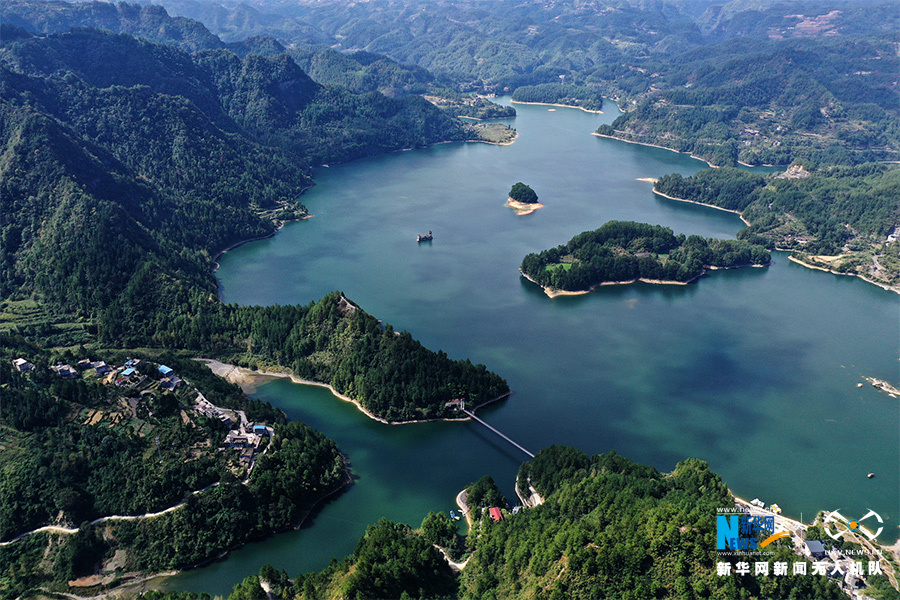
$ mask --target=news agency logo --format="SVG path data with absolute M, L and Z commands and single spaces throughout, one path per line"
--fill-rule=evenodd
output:
M 731 516 L 717 515 L 717 550 L 757 550 L 765 547 L 774 541 L 783 537 L 790 537 L 788 532 L 775 533 L 775 516 L 729 515 Z M 762 542 L 758 541 L 758 534 L 769 534 Z
M 829 512 L 824 521 L 825 525 L 832 523 L 839 524 L 846 528 L 846 532 L 855 533 L 861 533 L 867 537 L 870 541 L 874 541 L 883 531 L 883 520 L 881 516 L 870 508 L 868 513 L 860 519 L 847 519 L 836 510 Z M 880 527 L 873 533 L 862 526 L 862 522 L 871 518 L 876 519 Z M 836 540 L 842 537 L 845 532 L 836 527 L 833 534 L 827 527 L 825 531 L 831 538 Z

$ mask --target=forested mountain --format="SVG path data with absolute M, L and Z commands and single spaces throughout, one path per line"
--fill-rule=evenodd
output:
M 318 160 L 340 160 L 386 150 L 462 138 L 460 126 L 421 98 L 389 99 L 377 94 L 360 96 L 316 84 L 287 56 L 239 58 L 225 49 L 194 54 L 120 35 L 81 30 L 7 44 L 0 51 L 0 109 L 3 113 L 3 240 L 3 296 L 19 290 L 37 291 L 57 305 L 86 314 L 105 307 L 149 261 L 162 272 L 193 279 L 212 289 L 208 263 L 198 253 L 180 255 L 177 275 L 171 259 L 181 246 L 208 253 L 239 240 L 273 232 L 272 216 L 287 218 L 304 214 L 298 195 L 312 183 L 302 166 Z M 84 220 L 95 207 L 111 218 Z M 85 295 L 85 289 L 99 289 L 100 299 Z M 54 226 L 42 231 L 34 224 L 49 221 Z M 109 244 L 109 235 L 121 237 L 121 242 Z M 78 226 L 78 236 L 62 233 Z M 69 279 L 68 287 L 54 284 Z
M 824 163 L 853 164 L 880 159 L 895 159 L 900 148 L 899 105 L 894 75 L 900 68 L 900 62 L 889 41 L 833 38 L 773 41 L 738 39 L 688 52 L 673 58 L 656 57 L 644 65 L 650 74 L 630 79 L 625 92 L 636 99 L 636 108 L 597 132 L 633 141 L 657 144 L 696 155 L 717 165 L 732 165 L 737 161 L 752 164 L 788 164 L 798 158 Z
M 0 403 L 0 546 L 0 598 L 13 598 L 38 585 L 67 591 L 67 581 L 105 571 L 166 570 L 208 559 L 251 538 L 266 535 L 297 524 L 315 502 L 347 482 L 347 468 L 334 442 L 301 423 L 286 423 L 282 412 L 250 398 L 201 364 L 169 352 L 142 353 L 93 350 L 88 356 L 105 361 L 78 367 L 73 378 L 63 379 L 47 367 L 86 358 L 86 349 L 45 349 L 18 335 L 0 334 L 0 380 L 4 386 Z M 199 394 L 220 408 L 242 410 L 251 420 L 271 425 L 275 436 L 265 440 L 251 472 L 239 458 L 241 452 L 222 448 L 227 428 L 194 406 Z M 117 377 L 104 377 L 93 364 L 111 368 L 137 358 L 125 384 Z M 183 378 L 176 389 L 162 387 L 159 366 L 163 360 Z M 96 520 L 116 515 L 137 516 L 168 511 L 149 518 Z M 12 366 L 15 359 L 26 359 L 34 368 L 21 372 Z M 51 524 L 58 528 L 33 532 Z
M 163 7 L 154 5 L 140 6 L 136 4 L 101 2 L 67 2 L 60 0 L 37 1 L 33 0 L 7 0 L 0 7 L 0 22 L 21 28 L 36 34 L 44 34 L 64 32 L 74 27 L 91 27 L 117 33 L 126 33 L 154 42 L 171 44 L 188 51 L 204 49 L 225 48 L 226 44 L 198 21 L 181 17 L 171 17 Z
M 369 528 L 352 555 L 320 572 L 298 575 L 293 581 L 270 565 L 235 587 L 230 600 L 252 600 L 263 578 L 279 600 L 300 600 L 327 598 L 457 598 L 461 599 L 594 598 L 646 599 L 705 598 L 732 600 L 736 598 L 848 598 L 829 577 L 794 575 L 716 575 L 716 509 L 733 506 L 733 499 L 722 480 L 702 461 L 693 458 L 679 463 L 671 473 L 664 474 L 651 467 L 634 463 L 612 452 L 591 457 L 573 448 L 553 445 L 520 468 L 519 481 L 530 480 L 545 501 L 539 506 L 521 511 L 495 523 L 485 514 L 472 528 L 467 538 L 467 549 L 471 554 L 463 571 L 456 578 L 425 539 L 407 527 L 385 521 Z M 757 556 L 756 560 L 806 563 L 782 540 L 772 544 L 773 554 Z M 165 600 L 156 596 L 144 596 L 148 600 Z
M 732 165 L 737 161 L 753 164 L 787 164 L 798 158 L 845 164 L 897 158 L 900 144 L 897 122 L 900 117 L 895 80 L 900 64 L 892 45 L 900 19 L 893 2 L 826 0 L 768 3 L 737 0 L 728 3 L 646 2 L 520 2 L 512 0 L 463 2 L 458 0 L 410 3 L 399 0 L 348 4 L 336 1 L 289 3 L 255 2 L 252 8 L 167 0 L 164 4 L 200 17 L 198 6 L 218 5 L 216 10 L 235 15 L 256 11 L 246 33 L 263 33 L 308 49 L 310 26 L 335 49 L 381 53 L 455 81 L 459 89 L 512 92 L 525 86 L 564 83 L 569 90 L 539 96 L 548 100 L 585 95 L 584 87 L 615 98 L 630 112 L 600 133 L 689 152 L 717 165 Z
M 295 368 L 304 376 L 327 381 L 361 401 L 373 412 L 391 419 L 442 415 L 444 402 L 461 395 L 484 401 L 508 391 L 504 381 L 469 363 L 459 363 L 424 349 L 405 334 L 378 341 L 376 320 L 359 311 L 354 320 L 334 312 L 333 336 L 346 327 L 360 347 L 339 347 L 338 340 L 306 333 L 288 343 L 290 327 L 299 327 L 304 311 L 265 316 L 263 309 L 227 309 L 214 302 L 215 286 L 210 255 L 225 245 L 272 233 L 281 221 L 306 214 L 297 197 L 312 183 L 304 166 L 320 160 L 343 160 L 393 149 L 421 146 L 466 136 L 461 124 L 418 96 L 391 99 L 374 92 L 363 95 L 315 83 L 287 55 L 239 57 L 229 50 L 209 50 L 189 54 L 177 48 L 95 30 L 82 29 L 6 43 L 0 50 L 0 111 L 3 115 L 0 168 L 2 192 L 2 298 L 36 297 L 47 311 L 91 320 L 101 340 L 126 346 L 154 344 L 231 355 L 249 338 L 257 340 L 257 352 L 237 359 Z M 289 319 L 274 329 L 242 330 L 267 318 Z M 427 364 L 432 378 L 410 386 L 417 367 Z M 408 376 L 401 381 L 386 375 L 395 367 Z M 337 294 L 324 302 L 329 308 L 338 303 Z
M 802 260 L 837 272 L 858 274 L 878 283 L 896 287 L 900 279 L 900 242 L 891 237 L 900 221 L 900 167 L 869 163 L 850 167 L 837 166 L 819 167 L 810 172 L 796 165 L 780 176 L 768 178 L 736 169 L 714 169 L 701 171 L 688 178 L 675 174 L 666 175 L 657 181 L 654 189 L 666 195 L 738 211 L 751 225 L 737 235 L 741 238 L 792 251 Z
M 362 51 L 343 53 L 330 48 L 321 48 L 314 50 L 292 49 L 290 53 L 295 62 L 317 82 L 328 85 L 341 85 L 356 93 L 361 93 L 378 91 L 391 96 L 413 93 L 420 94 L 426 92 L 429 85 L 435 82 L 434 75 L 421 67 L 400 64 L 384 55 Z

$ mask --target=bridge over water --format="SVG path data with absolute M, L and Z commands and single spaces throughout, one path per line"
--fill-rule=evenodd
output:
M 480 423 L 530 457 L 534 459 L 534 454 L 529 451 L 484 421 L 468 410 L 464 409 L 463 412 L 474 420 Z

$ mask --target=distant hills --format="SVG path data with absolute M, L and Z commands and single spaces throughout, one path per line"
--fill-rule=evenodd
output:
M 789 164 L 797 158 L 844 164 L 897 159 L 900 140 L 893 124 L 900 115 L 895 79 L 900 63 L 892 47 L 900 19 L 895 3 L 872 0 L 806 0 L 791 2 L 732 1 L 728 3 L 644 0 L 575 2 L 524 0 L 404 2 L 396 0 L 350 4 L 335 0 L 293 2 L 165 0 L 161 3 L 174 14 L 196 18 L 234 44 L 253 36 L 270 36 L 299 55 L 325 53 L 329 67 L 316 71 L 320 81 L 357 87 L 372 71 L 366 66 L 351 66 L 339 51 L 378 53 L 401 63 L 427 69 L 446 88 L 449 81 L 459 90 L 511 93 L 521 87 L 552 83 L 588 87 L 618 100 L 629 114 L 603 133 L 628 140 L 660 145 L 694 154 L 717 165 L 752 164 Z M 408 71 L 398 88 L 417 92 L 426 81 Z

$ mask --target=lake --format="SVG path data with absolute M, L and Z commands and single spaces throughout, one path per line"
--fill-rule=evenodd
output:
M 506 377 L 514 393 L 508 400 L 481 409 L 480 416 L 533 453 L 552 444 L 573 445 L 588 453 L 615 452 L 667 472 L 687 456 L 705 459 L 738 496 L 778 503 L 789 516 L 809 521 L 817 511 L 837 509 L 857 519 L 873 508 L 885 519 L 884 541 L 897 539 L 900 504 L 900 402 L 861 383 L 866 375 L 899 383 L 900 297 L 861 280 L 807 269 L 774 252 L 771 267 L 714 272 L 689 286 L 628 285 L 604 287 L 587 296 L 550 298 L 516 271 L 525 254 L 565 243 L 574 235 L 612 220 L 633 220 L 669 226 L 677 233 L 732 238 L 744 226 L 735 214 L 657 197 L 644 179 L 674 172 L 689 175 L 707 165 L 685 155 L 589 135 L 619 114 L 610 101 L 604 114 L 517 104 L 519 137 L 510 147 L 458 142 L 315 169 L 316 186 L 303 197 L 314 219 L 289 224 L 274 237 L 240 246 L 222 256 L 218 273 L 223 300 L 245 304 L 306 304 L 338 289 L 370 313 L 455 358 L 469 358 Z M 357 482 L 300 529 L 244 546 L 222 561 L 165 580 L 163 587 L 221 594 L 268 562 L 292 575 L 321 568 L 351 552 L 368 525 L 383 517 L 418 526 L 429 511 L 449 511 L 460 488 L 489 473 L 512 499 L 515 472 L 526 456 L 476 423 L 436 423 L 393 426 L 378 424 L 325 390 L 276 380 L 259 386 L 254 394 L 331 436 L 350 459 Z M 510 186 L 519 180 L 533 187 L 546 207 L 521 218 L 504 205 Z M 435 232 L 432 243 L 416 244 L 416 233 Z

